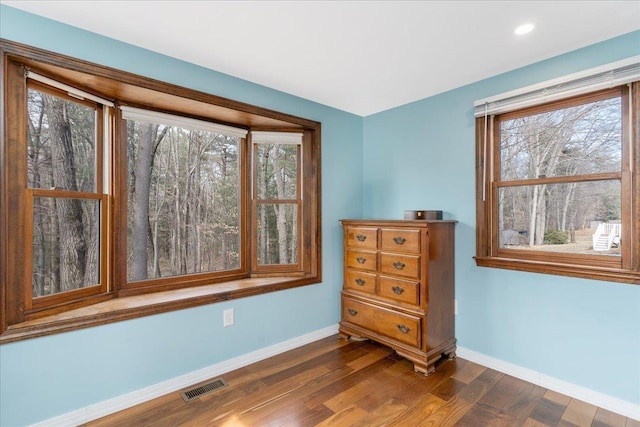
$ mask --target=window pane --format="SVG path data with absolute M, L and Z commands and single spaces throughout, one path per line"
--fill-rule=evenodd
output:
M 258 264 L 262 265 L 275 264 L 297 264 L 297 205 L 293 204 L 259 204 L 257 213 L 258 217 Z
M 581 175 L 621 171 L 622 126 L 621 117 L 621 98 L 618 97 L 505 121 L 500 122 L 501 180 L 533 179 L 543 177 Z
M 33 298 L 92 286 L 99 284 L 100 235 L 100 202 L 96 200 L 43 197 L 33 197 L 33 243 L 32 272 Z
M 620 181 L 604 181 L 509 187 L 499 188 L 499 246 L 514 249 L 534 249 L 557 252 L 620 256 L 621 217 L 620 192 Z
M 28 95 L 28 126 L 29 130 L 28 149 L 28 184 L 30 188 L 55 188 L 65 190 L 91 192 L 95 191 L 95 175 L 96 109 L 35 90 L 30 89 Z
M 148 123 L 128 121 L 128 229 L 127 262 L 128 280 L 133 281 L 198 273 L 214 272 L 240 268 L 240 237 L 239 193 L 240 183 L 239 154 L 239 138 L 203 131 L 198 131 Z
M 297 173 L 297 157 L 298 145 L 292 144 L 257 144 L 257 167 L 258 189 L 257 193 L 258 199 L 265 200 L 274 200 L 297 199 L 296 187 Z

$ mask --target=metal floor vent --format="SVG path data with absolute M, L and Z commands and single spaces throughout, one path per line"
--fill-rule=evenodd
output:
M 221 378 L 217 378 L 210 381 L 206 383 L 181 392 L 181 394 L 185 402 L 190 402 L 212 392 L 225 387 L 228 385 L 225 380 Z

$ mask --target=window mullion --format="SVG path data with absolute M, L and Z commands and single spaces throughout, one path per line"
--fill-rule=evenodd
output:
M 621 180 L 624 174 L 619 172 L 615 172 L 609 173 L 583 175 L 575 175 L 559 176 L 543 178 L 537 178 L 517 180 L 503 181 L 497 181 L 498 187 L 512 187 L 534 185 L 540 185 L 562 183 L 572 183 L 609 180 Z

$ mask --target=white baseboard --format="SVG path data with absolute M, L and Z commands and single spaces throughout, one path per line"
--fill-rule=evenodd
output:
M 636 420 L 640 420 L 640 405 L 636 404 L 579 386 L 526 368 L 467 349 L 463 347 L 457 347 L 456 354 L 461 358 L 495 370 L 529 382 L 539 386 L 565 395 L 594 405 L 602 408 Z
M 240 368 L 332 335 L 338 332 L 338 324 L 230 359 L 190 373 L 159 383 L 40 422 L 32 425 L 32 427 L 66 427 L 77 426 L 134 406 L 205 380 Z M 636 420 L 640 420 L 640 405 L 635 404 L 548 376 L 532 370 L 458 346 L 456 353 L 461 358 L 583 401 Z
M 307 344 L 338 333 L 338 325 L 336 324 L 283 342 L 260 349 L 168 380 L 95 404 L 65 414 L 36 423 L 31 427 L 66 427 L 77 426 L 134 406 L 205 380 L 237 369 Z

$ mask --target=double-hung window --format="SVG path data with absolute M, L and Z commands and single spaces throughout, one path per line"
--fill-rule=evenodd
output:
M 0 143 L 0 231 L 0 343 L 319 282 L 321 278 L 320 257 L 320 123 L 149 79 L 7 41 L 0 41 L 3 72 L 2 93 L 2 139 Z
M 108 114 L 108 105 L 87 99 L 75 92 L 59 90 L 60 85 L 51 86 L 40 82 L 49 80 L 34 73 L 28 73 L 26 122 L 27 143 L 14 164 L 23 166 L 25 171 L 15 184 L 26 187 L 23 194 L 24 217 L 26 221 L 24 247 L 29 286 L 25 286 L 24 309 L 26 313 L 36 313 L 43 309 L 61 306 L 68 302 L 102 294 L 107 291 L 106 268 L 107 251 L 106 222 L 108 215 L 103 163 L 104 122 Z
M 638 121 L 640 114 L 639 90 L 640 64 L 636 61 L 623 61 L 609 67 L 555 81 L 478 102 L 476 106 L 477 186 L 477 265 L 634 283 L 640 282 L 640 204 Z
M 255 217 L 253 221 L 257 229 L 254 246 L 256 253 L 254 257 L 256 270 L 285 271 L 298 269 L 301 247 L 298 243 L 300 232 L 302 205 L 300 181 L 301 177 L 299 165 L 301 160 L 302 148 L 302 133 L 252 132 L 251 139 L 253 145 L 254 175 L 252 197 Z

